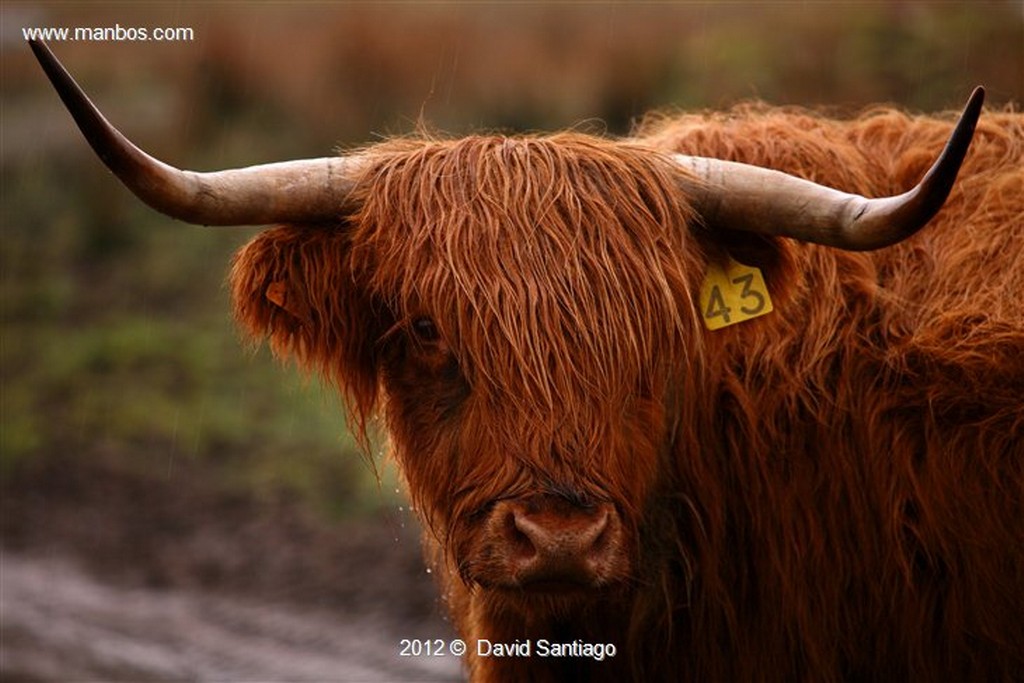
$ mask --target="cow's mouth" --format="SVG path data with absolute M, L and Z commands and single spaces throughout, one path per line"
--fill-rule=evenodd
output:
M 608 588 L 607 582 L 601 581 L 598 577 L 575 575 L 516 576 L 512 573 L 504 571 L 481 572 L 478 576 L 463 576 L 464 580 L 485 590 L 509 593 L 533 594 L 580 593 L 597 592 Z
M 577 580 L 559 579 L 546 579 L 544 580 L 532 581 L 521 585 L 520 590 L 526 594 L 554 595 L 585 593 L 601 590 L 595 586 Z
M 619 603 L 627 585 L 625 581 L 590 583 L 568 580 L 540 580 L 523 583 L 478 584 L 484 595 L 488 595 L 493 602 L 510 613 L 537 615 L 544 614 L 559 615 L 580 614 L 598 608 L 603 604 Z

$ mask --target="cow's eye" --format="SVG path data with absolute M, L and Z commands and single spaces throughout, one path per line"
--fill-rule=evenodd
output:
M 436 342 L 440 339 L 440 335 L 434 321 L 428 317 L 419 317 L 414 319 L 411 326 L 414 335 L 419 341 L 430 343 Z

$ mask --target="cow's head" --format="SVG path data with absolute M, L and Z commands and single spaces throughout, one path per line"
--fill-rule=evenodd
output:
M 681 171 L 648 150 L 572 134 L 533 138 L 473 137 L 452 141 L 404 141 L 377 146 L 364 153 L 346 214 L 323 226 L 285 226 L 262 233 L 238 254 L 232 276 L 237 313 L 247 329 L 337 380 L 360 416 L 383 412 L 393 450 L 419 511 L 444 544 L 464 580 L 489 587 L 546 591 L 613 585 L 629 577 L 637 526 L 667 440 L 666 401 L 680 383 L 670 379 L 696 338 L 689 293 L 699 288 L 701 249 L 687 229 L 694 217 L 675 186 Z
M 634 575 L 644 510 L 657 487 L 670 444 L 688 426 L 702 334 L 697 322 L 695 296 L 720 230 L 777 234 L 847 249 L 872 249 L 899 241 L 923 226 L 943 203 L 966 151 L 983 98 L 977 90 L 941 157 L 917 187 L 898 197 L 867 200 L 769 170 L 711 159 L 666 154 L 632 144 L 569 133 L 516 139 L 497 136 L 386 142 L 347 157 L 300 161 L 212 173 L 190 173 L 166 166 L 137 149 L 104 120 L 44 46 L 32 46 L 93 147 L 119 178 L 143 200 L 168 215 L 202 224 L 284 224 L 261 234 L 238 253 L 231 276 L 237 317 L 250 332 L 337 382 L 361 424 L 373 414 L 383 415 L 396 457 L 418 509 L 464 581 L 489 589 L 530 596 L 577 595 L 627 584 Z

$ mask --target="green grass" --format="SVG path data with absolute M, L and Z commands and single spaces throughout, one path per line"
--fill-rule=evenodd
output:
M 170 222 L 137 205 L 131 196 L 112 197 L 106 211 L 74 211 L 75 206 L 87 206 L 97 184 L 111 182 L 107 176 L 32 177 L 26 172 L 13 183 L 20 194 L 20 212 L 6 227 L 0 253 L 3 268 L 0 418 L 0 473 L 35 465 L 47 459 L 101 458 L 143 476 L 173 477 L 182 468 L 202 471 L 222 487 L 261 496 L 295 496 L 331 517 L 360 513 L 395 502 L 393 474 L 360 451 L 348 431 L 342 401 L 313 378 L 306 378 L 240 338 L 230 319 L 228 295 L 223 283 L 231 252 L 246 240 L 246 230 L 210 231 Z M 40 176 L 52 173 L 52 166 L 32 169 Z M 47 202 L 52 187 L 63 188 L 56 198 Z

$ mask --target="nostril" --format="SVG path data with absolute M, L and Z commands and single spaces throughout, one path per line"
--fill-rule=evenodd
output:
M 522 561 L 528 561 L 537 555 L 537 548 L 532 540 L 529 532 L 520 527 L 520 523 L 515 511 L 509 511 L 505 516 L 504 524 L 505 534 L 512 555 Z
M 525 510 L 516 509 L 513 513 L 513 523 L 517 536 L 530 545 L 534 552 L 550 553 L 558 543 L 556 538 L 560 532 L 550 524 L 550 520 L 545 520 L 538 514 L 532 514 Z
M 606 538 L 609 525 L 609 514 L 606 508 L 599 511 L 597 518 L 582 532 L 586 537 L 581 544 L 583 548 L 587 549 L 596 550 Z

